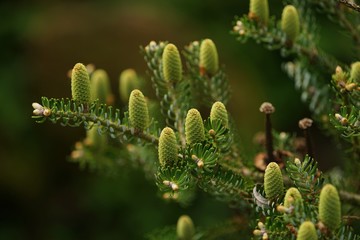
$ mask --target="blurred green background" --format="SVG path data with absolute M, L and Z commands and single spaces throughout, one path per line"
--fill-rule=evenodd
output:
M 257 111 L 262 101 L 270 101 L 277 107 L 273 120 L 275 129 L 296 132 L 298 120 L 311 114 L 300 100 L 300 93 L 294 90 L 294 85 L 280 69 L 281 60 L 277 52 L 270 52 L 252 42 L 242 46 L 230 33 L 234 16 L 246 14 L 248 10 L 248 1 L 231 0 L 225 1 L 164 0 L 100 1 L 12 1 L 0 3 L 0 62 L 0 140 L 0 239 L 142 239 L 145 234 L 161 226 L 175 224 L 180 214 L 189 214 L 198 226 L 211 226 L 231 216 L 232 212 L 225 204 L 219 203 L 204 194 L 199 194 L 199 198 L 187 209 L 174 204 L 165 203 L 158 197 L 155 185 L 146 181 L 141 171 L 134 169 L 125 169 L 122 175 L 115 179 L 80 170 L 77 164 L 66 161 L 75 142 L 86 135 L 83 129 L 66 128 L 48 123 L 39 125 L 32 120 L 32 102 L 40 101 L 41 96 L 56 97 L 70 97 L 70 81 L 66 75 L 76 62 L 92 63 L 108 72 L 116 95 L 118 77 L 121 71 L 130 67 L 147 79 L 145 62 L 139 52 L 139 46 L 148 44 L 152 40 L 169 40 L 180 48 L 194 40 L 212 38 L 217 45 L 221 63 L 225 65 L 231 83 L 233 96 L 228 108 L 236 121 L 243 140 L 244 151 L 251 151 L 253 133 L 263 130 L 263 116 Z M 353 61 L 351 51 L 347 46 L 350 38 L 343 33 L 333 39 L 335 26 L 320 18 L 323 47 L 346 61 Z M 327 169 L 336 159 L 337 153 L 327 147 L 332 142 L 320 134 L 316 134 L 315 139 L 320 167 Z M 271 12 L 279 17 L 283 6 L 281 1 L 270 1 Z

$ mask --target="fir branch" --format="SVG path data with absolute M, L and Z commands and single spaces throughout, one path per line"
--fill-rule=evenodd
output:
M 340 189 L 339 194 L 341 200 L 350 204 L 354 206 L 360 206 L 360 194 L 355 194 L 357 193 L 348 192 Z
M 251 189 L 248 189 L 248 184 L 243 177 L 234 173 L 230 171 L 224 170 L 220 165 L 215 173 L 208 173 L 201 175 L 197 175 L 198 185 L 199 187 L 206 192 L 212 195 L 219 200 L 224 201 L 229 203 L 233 206 L 239 206 L 243 200 L 251 200 Z
M 354 1 L 342 0 L 337 0 L 342 4 L 343 4 L 352 9 L 356 11 L 360 12 L 360 6 L 355 3 Z
M 100 127 L 102 133 L 107 132 L 113 138 L 121 136 L 126 140 L 130 137 L 135 137 L 151 144 L 158 145 L 158 137 L 152 134 L 149 129 L 146 131 L 138 131 L 129 126 L 127 117 L 123 118 L 124 123 L 121 125 L 120 114 L 120 110 L 118 109 L 113 110 L 111 106 L 107 106 L 103 104 L 99 105 L 96 101 L 90 104 L 87 111 L 83 104 L 80 104 L 75 101 L 68 99 L 49 99 L 43 96 L 42 100 L 42 104 L 35 109 L 33 118 L 37 119 L 38 124 L 48 120 L 55 124 L 59 121 L 62 126 L 78 127 L 82 125 L 87 129 L 89 129 L 95 124 Z M 43 109 L 43 112 L 35 113 L 36 109 Z
M 153 41 L 145 47 L 141 47 L 141 51 L 144 56 L 145 61 L 146 61 L 151 73 L 151 78 L 155 91 L 160 103 L 162 113 L 166 118 L 166 123 L 170 126 L 174 127 L 177 131 L 178 129 L 180 141 L 183 147 L 185 146 L 185 135 L 184 122 L 186 111 L 191 107 L 191 87 L 188 79 L 184 78 L 180 79 L 176 82 L 170 82 L 166 80 L 163 71 L 164 65 L 162 57 L 165 48 L 168 43 L 166 42 L 161 42 L 157 43 Z
M 360 6 L 355 3 L 356 2 L 345 0 L 331 0 L 333 1 L 325 0 L 310 0 L 310 3 L 319 7 L 322 11 L 324 13 L 329 17 L 329 19 L 338 24 L 345 29 L 350 33 L 356 45 L 359 46 L 360 44 L 360 34 L 356 27 L 346 16 L 351 14 L 345 12 L 346 9 L 339 8 L 339 4 L 342 4 L 358 12 L 360 12 Z

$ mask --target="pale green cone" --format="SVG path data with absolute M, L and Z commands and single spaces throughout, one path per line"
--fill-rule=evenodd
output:
M 350 76 L 352 80 L 356 83 L 360 83 L 360 63 L 359 61 L 354 63 L 351 66 L 351 74 Z
M 162 131 L 160 135 L 159 142 L 158 150 L 159 160 L 161 166 L 167 166 L 171 165 L 177 161 L 178 150 L 177 145 L 176 137 L 174 132 L 171 128 L 167 127 L 165 127 Z
M 292 187 L 288 189 L 285 195 L 284 201 L 284 205 L 287 209 L 288 208 L 292 205 L 295 206 L 296 202 L 302 202 L 302 198 L 301 194 L 297 188 Z
M 179 240 L 192 240 L 194 235 L 195 235 L 195 230 L 194 225 L 190 217 L 186 215 L 183 215 L 178 219 L 176 231 L 177 232 L 177 236 Z
M 306 221 L 301 224 L 301 225 L 298 232 L 296 240 L 317 240 L 318 238 L 316 230 L 314 224 L 310 221 Z
M 217 101 L 219 102 L 215 102 L 212 106 L 210 114 L 210 120 L 212 121 L 216 120 L 220 120 L 222 122 L 223 126 L 228 127 L 228 114 L 225 105 L 221 102 Z
M 191 145 L 197 143 L 204 141 L 205 139 L 204 127 L 202 118 L 199 111 L 198 110 L 193 108 L 189 110 L 186 117 L 185 126 L 185 130 L 186 140 L 187 144 Z
M 252 19 L 254 19 L 259 22 L 265 25 L 267 25 L 269 18 L 269 9 L 268 0 L 250 0 L 249 17 Z
M 131 92 L 129 100 L 129 117 L 130 125 L 136 129 L 139 130 L 143 131 L 144 130 L 148 127 L 149 123 L 149 114 L 148 110 L 147 103 L 144 96 L 140 90 L 135 89 Z
M 91 100 L 93 101 L 97 99 L 98 99 L 100 103 L 106 104 L 107 100 L 111 93 L 110 90 L 110 86 L 109 79 L 107 74 L 104 70 L 100 69 L 96 69 L 91 76 Z
M 90 103 L 91 100 L 90 83 L 89 75 L 86 68 L 83 64 L 79 63 L 78 63 L 73 67 L 72 72 L 71 83 L 72 99 L 73 99 L 78 102 L 84 104 Z
M 211 39 L 206 39 L 201 42 L 200 51 L 199 61 L 200 69 L 201 71 L 205 70 L 205 72 L 210 74 L 213 75 L 217 72 L 219 68 L 219 64 L 218 55 L 217 49 L 214 43 Z
M 337 189 L 332 185 L 330 184 L 326 184 L 322 189 L 320 194 L 319 203 L 319 219 L 328 229 L 335 230 L 340 226 L 341 218 L 341 205 Z
M 277 163 L 273 162 L 270 162 L 266 168 L 264 178 L 264 191 L 265 189 L 266 198 L 270 200 L 282 195 L 284 190 L 284 187 L 282 175 L 281 171 Z
M 140 87 L 140 82 L 135 70 L 131 69 L 127 69 L 123 71 L 122 71 L 120 75 L 119 82 L 119 92 L 122 102 L 126 103 L 129 99 L 130 94 L 132 90 L 137 89 Z
M 163 75 L 166 82 L 175 83 L 179 82 L 182 78 L 182 65 L 180 56 L 179 52 L 177 48 L 174 44 L 168 43 L 164 49 L 162 57 L 162 61 Z
M 287 5 L 283 10 L 282 14 L 281 25 L 282 30 L 285 32 L 286 36 L 289 41 L 294 42 L 299 34 L 300 30 L 299 16 L 297 10 L 294 6 L 290 5 Z

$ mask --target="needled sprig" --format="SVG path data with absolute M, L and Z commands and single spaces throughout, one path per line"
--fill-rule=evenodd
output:
M 288 5 L 283 9 L 281 23 L 281 28 L 286 35 L 287 41 L 291 44 L 294 42 L 299 34 L 300 30 L 299 16 L 296 8 L 292 5 Z
M 180 55 L 177 47 L 173 44 L 170 43 L 165 46 L 162 56 L 162 64 L 164 80 L 169 83 L 174 83 L 172 84 L 179 82 L 182 78 L 182 65 Z
M 192 220 L 189 216 L 185 215 L 183 215 L 178 219 L 176 231 L 177 232 L 177 236 L 179 240 L 192 240 L 194 235 L 195 235 L 195 228 Z
M 223 126 L 228 127 L 228 114 L 225 105 L 221 102 L 217 101 L 219 102 L 215 102 L 212 106 L 210 114 L 210 119 L 212 122 L 218 120 L 220 120 L 221 121 Z
M 264 188 L 266 196 L 266 198 L 270 199 L 274 199 L 277 197 L 282 195 L 284 190 L 284 187 L 282 175 L 280 168 L 277 163 L 273 162 L 272 162 L 267 165 L 265 172 L 264 179 Z
M 140 90 L 136 89 L 131 92 L 129 100 L 129 117 L 130 125 L 136 129 L 142 131 L 146 129 L 148 127 L 149 123 L 149 114 L 147 104 L 144 96 Z
M 351 69 L 350 78 L 356 83 L 360 83 L 360 62 L 358 62 L 360 61 L 356 62 L 351 65 Z
M 265 113 L 265 125 L 266 143 L 267 157 L 266 162 L 268 163 L 273 162 L 275 161 L 273 145 L 272 127 L 271 122 L 270 115 L 275 112 L 275 109 L 272 104 L 268 102 L 263 102 L 259 109 L 261 113 L 262 112 Z
M 208 74 L 213 75 L 218 71 L 219 67 L 218 53 L 217 50 L 216 46 L 212 40 L 210 39 L 204 39 L 201 43 L 199 56 L 199 60 L 200 74 L 203 75 Z
M 328 229 L 335 230 L 340 226 L 341 218 L 341 205 L 338 192 L 336 188 L 332 185 L 330 184 L 326 184 L 322 189 L 320 194 L 319 203 L 319 213 L 318 217 L 319 219 Z
M 91 100 L 90 83 L 89 75 L 86 68 L 83 64 L 79 63 L 78 63 L 73 67 L 72 72 L 71 79 L 71 83 L 72 99 L 82 104 L 89 104 Z
M 141 86 L 140 85 L 138 77 L 134 69 L 127 69 L 123 71 L 122 71 L 119 78 L 119 92 L 122 102 L 126 103 L 129 99 L 130 94 L 132 90 L 137 89 Z
M 297 236 L 296 240 L 317 240 L 318 238 L 316 230 L 314 224 L 310 221 L 304 221 L 300 226 Z
M 307 153 L 310 157 L 314 157 L 313 145 L 311 140 L 310 129 L 308 129 L 312 126 L 313 120 L 308 118 L 302 118 L 304 119 L 300 120 L 298 124 L 299 128 L 303 130 L 305 139 L 306 141 L 306 151 Z
M 169 127 L 165 127 L 160 134 L 158 151 L 159 157 L 159 161 L 161 166 L 170 166 L 174 164 L 177 160 L 178 150 L 176 138 L 174 131 L 170 128 Z
M 92 73 L 91 78 L 91 97 L 92 101 L 98 99 L 100 103 L 104 103 L 105 104 L 109 102 L 111 102 L 111 96 L 109 79 L 107 74 L 104 70 L 100 69 L 97 69 Z
M 267 25 L 269 18 L 269 9 L 268 0 L 250 0 L 249 17 L 251 19 L 253 19 L 264 25 Z
M 194 108 L 189 110 L 186 117 L 185 126 L 185 130 L 186 140 L 187 144 L 191 145 L 197 143 L 199 143 L 205 140 L 205 136 L 204 129 L 203 120 L 200 113 L 197 109 Z

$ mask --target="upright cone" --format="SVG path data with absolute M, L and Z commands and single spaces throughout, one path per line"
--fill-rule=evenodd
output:
M 177 47 L 173 44 L 170 43 L 165 46 L 162 57 L 163 74 L 165 81 L 169 82 L 170 83 L 175 83 L 179 82 L 182 78 L 182 65 L 180 55 Z
M 330 184 L 326 184 L 322 189 L 320 194 L 319 203 L 319 220 L 328 228 L 332 230 L 336 230 L 340 225 L 341 219 L 341 205 L 337 189 L 332 185 Z
M 178 239 L 181 240 L 192 240 L 194 235 L 195 235 L 195 230 L 194 225 L 190 217 L 186 215 L 182 215 L 178 220 L 177 224 L 177 228 L 176 230 Z
M 288 189 L 285 195 L 284 201 L 284 205 L 287 209 L 288 208 L 292 205 L 294 205 L 294 207 L 297 202 L 302 202 L 302 198 L 301 194 L 297 188 L 292 187 Z
M 249 15 L 250 18 L 255 20 L 259 22 L 264 25 L 267 25 L 269 18 L 269 9 L 268 0 L 250 0 L 250 4 Z
M 217 101 L 219 102 L 215 102 L 212 106 L 210 114 L 210 120 L 212 121 L 219 120 L 222 122 L 223 126 L 228 127 L 228 114 L 225 105 L 221 102 Z
M 301 225 L 298 232 L 296 240 L 317 240 L 318 238 L 316 230 L 314 224 L 310 221 L 306 221 L 301 224 Z
M 89 75 L 86 68 L 83 64 L 79 63 L 78 63 L 73 67 L 72 72 L 71 83 L 72 99 L 79 102 L 80 103 L 85 104 L 90 103 L 91 99 L 90 86 L 90 82 Z
M 135 89 L 131 92 L 129 100 L 129 117 L 130 125 L 136 129 L 139 130 L 143 131 L 148 127 L 149 123 L 149 114 L 148 110 L 147 103 L 144 96 L 140 90 Z
M 273 199 L 283 194 L 284 188 L 283 180 L 281 171 L 277 163 L 273 162 L 270 162 L 266 168 L 264 178 L 264 188 L 266 196 L 269 200 Z
M 202 118 L 199 111 L 194 108 L 189 110 L 186 117 L 185 126 L 185 130 L 186 140 L 187 144 L 191 145 L 197 143 L 204 141 L 205 139 L 204 127 Z
M 288 41 L 294 42 L 299 34 L 300 30 L 300 26 L 298 13 L 296 8 L 295 7 L 291 5 L 287 5 L 283 10 L 282 14 L 281 25 L 282 30 L 285 32 Z
M 93 101 L 97 99 L 98 99 L 100 103 L 106 104 L 109 97 L 111 93 L 110 92 L 110 86 L 109 79 L 107 74 L 104 70 L 100 69 L 96 69 L 93 73 L 91 77 L 91 100 Z
M 354 63 L 351 66 L 351 74 L 350 76 L 352 80 L 356 83 L 360 84 L 360 63 L 359 61 Z
M 217 49 L 214 43 L 211 39 L 204 39 L 201 43 L 200 50 L 199 63 L 200 67 L 200 71 L 204 71 L 209 74 L 213 75 L 218 71 L 219 67 L 218 54 Z
M 140 87 L 140 83 L 137 75 L 134 69 L 127 69 L 123 71 L 122 71 L 120 75 L 119 82 L 119 94 L 122 101 L 122 102 L 126 103 L 129 99 L 130 94 L 132 90 L 137 89 Z
M 158 150 L 159 160 L 161 166 L 170 166 L 174 164 L 177 160 L 178 151 L 176 137 L 174 132 L 171 128 L 167 127 L 165 127 L 162 131 L 160 135 L 159 142 Z

